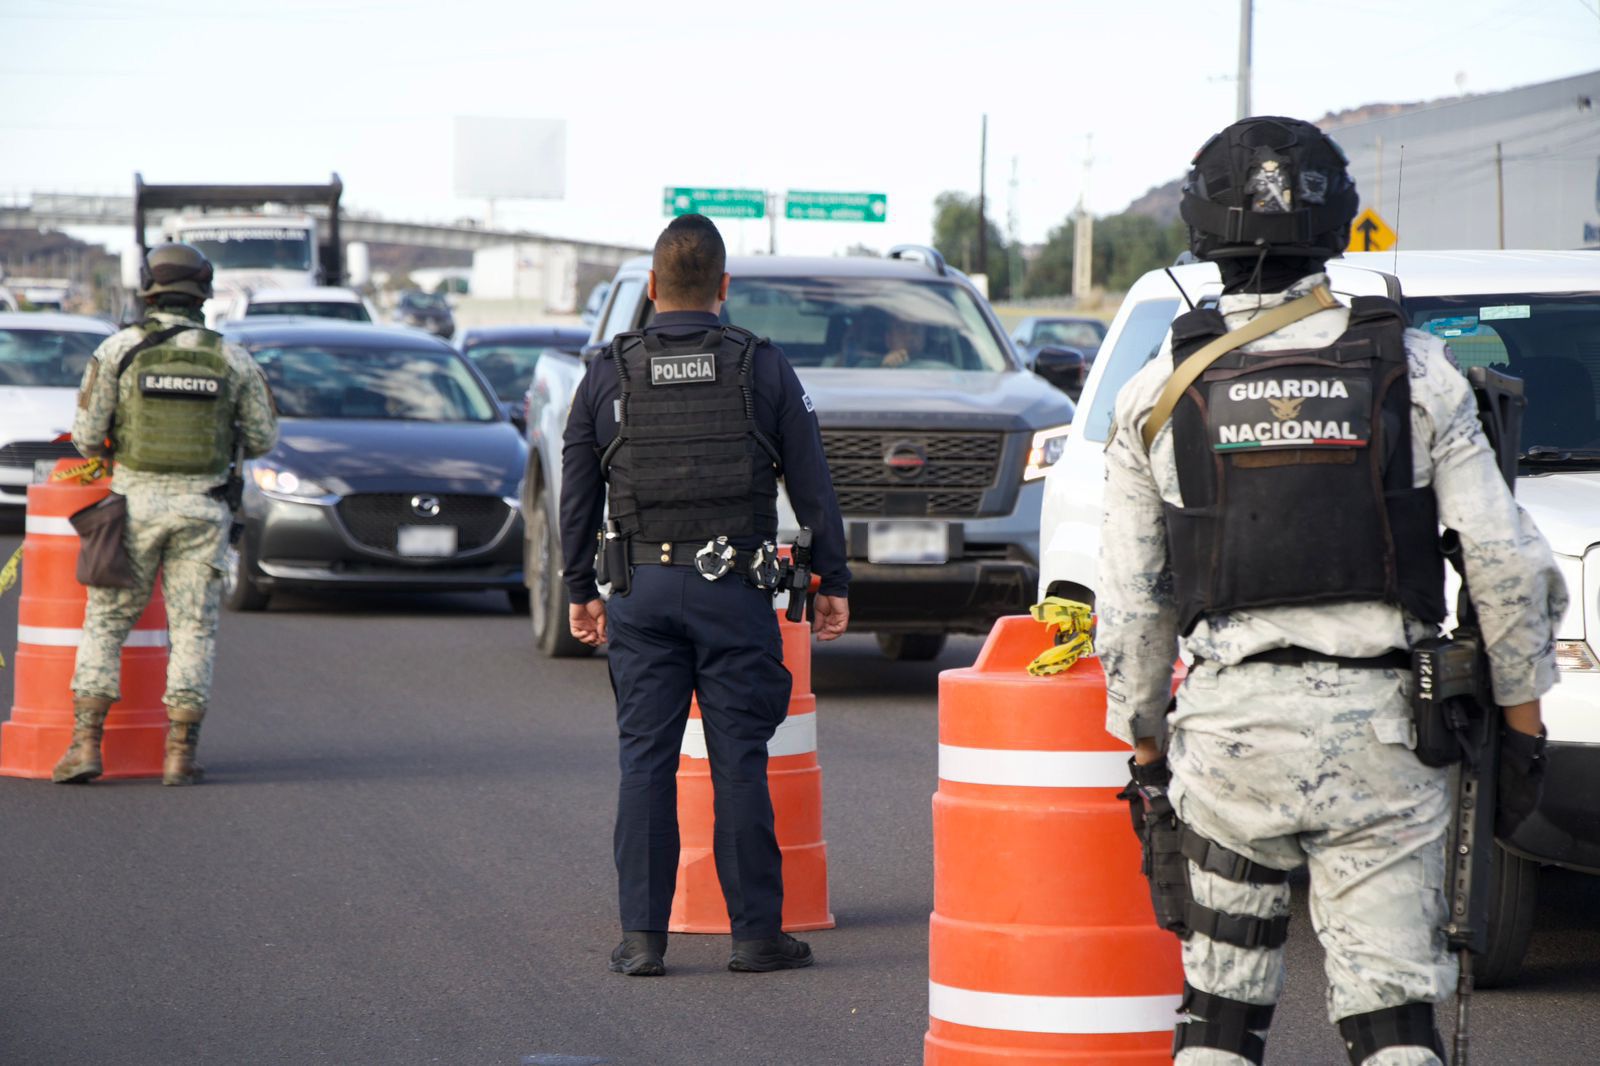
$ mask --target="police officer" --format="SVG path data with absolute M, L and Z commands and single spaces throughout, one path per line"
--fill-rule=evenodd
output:
M 1484 629 L 1496 701 L 1504 707 L 1502 817 L 1525 816 L 1538 789 L 1541 695 L 1556 681 L 1552 632 L 1568 601 L 1547 544 L 1509 493 L 1478 422 L 1470 387 L 1440 339 L 1406 328 L 1396 304 L 1370 297 L 1343 307 L 1328 294 L 1324 263 L 1344 249 L 1358 200 L 1340 149 L 1312 125 L 1289 118 L 1249 118 L 1229 127 L 1201 148 L 1184 185 L 1182 207 L 1195 255 L 1218 264 L 1224 286 L 1219 306 L 1178 317 L 1169 344 L 1117 396 L 1107 475 L 1098 598 L 1110 731 L 1135 745 L 1133 798 L 1151 814 L 1170 802 L 1183 828 L 1155 852 L 1157 910 L 1182 937 L 1187 989 L 1174 1047 L 1181 1066 L 1229 1066 L 1262 1060 L 1265 1034 L 1282 987 L 1290 869 L 1309 863 L 1311 919 L 1326 951 L 1329 1018 L 1338 1024 L 1353 1064 L 1404 1066 L 1442 1062 L 1432 1005 L 1449 995 L 1453 971 L 1442 936 L 1448 774 L 1415 758 L 1408 648 L 1437 633 L 1446 613 L 1438 524 L 1460 533 L 1469 585 Z M 1195 662 L 1168 717 L 1173 643 L 1180 638 Z M 1211 360 L 1207 346 L 1247 328 L 1266 333 Z
M 575 395 L 564 439 L 561 526 L 572 635 L 591 646 L 607 642 L 620 734 L 621 785 L 614 844 L 624 938 L 611 956 L 610 970 L 631 975 L 661 975 L 679 854 L 675 775 L 692 693 L 699 696 L 715 794 L 714 854 L 733 930 L 730 970 L 759 972 L 810 966 L 810 947 L 781 931 L 783 880 L 766 777 L 767 743 L 785 716 L 791 687 L 772 601 L 777 483 L 781 476 L 799 522 L 814 533 L 813 566 L 822 583 L 813 605 L 813 630 L 821 641 L 842 636 L 849 618 L 843 528 L 811 402 L 780 349 L 718 319 L 729 284 L 724 243 L 709 219 L 690 214 L 673 220 L 655 244 L 647 291 L 656 313 L 647 330 L 617 336 L 604 356 L 592 361 Z M 593 560 L 608 490 L 609 601 L 599 599 Z
M 83 455 L 112 457 L 117 465 L 112 490 L 126 497 L 127 519 L 124 540 L 134 580 L 134 588 L 91 587 L 73 680 L 75 722 L 71 745 L 52 773 L 56 782 L 88 782 L 102 773 L 100 742 L 108 709 L 119 697 L 121 644 L 147 604 L 159 571 L 166 604 L 170 650 L 165 702 L 169 716 L 162 784 L 189 785 L 202 780 L 194 752 L 211 693 L 222 572 L 232 515 L 222 493 L 237 443 L 250 458 L 266 453 L 277 440 L 277 422 L 264 378 L 247 352 L 202 326 L 202 303 L 212 295 L 212 266 L 196 248 L 171 242 L 147 253 L 138 291 L 148 310 L 144 320 L 109 337 L 94 353 L 79 391 L 72 441 Z

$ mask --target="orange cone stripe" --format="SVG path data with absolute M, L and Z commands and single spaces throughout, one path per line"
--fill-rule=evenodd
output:
M 768 743 L 768 757 L 780 757 L 815 753 L 817 749 L 816 714 L 802 714 L 789 716 L 781 723 Z M 704 760 L 708 758 L 703 718 L 693 716 L 687 722 L 680 754 L 685 757 Z
M 1165 1033 L 1172 1030 L 1182 995 L 1126 996 L 1046 996 L 985 992 L 953 987 L 929 981 L 930 1016 L 950 1023 L 978 1028 L 1032 1033 L 1069 1034 Z
M 43 535 L 77 537 L 78 534 L 67 517 L 37 515 L 29 514 L 25 519 L 25 535 Z
M 974 784 L 1013 787 L 1066 788 L 1121 788 L 1129 779 L 1126 751 L 1046 751 L 966 747 L 940 743 L 939 748 L 939 776 L 942 780 Z
M 18 645 L 32 645 L 50 647 L 79 647 L 83 632 L 81 628 L 18 625 Z M 128 635 L 123 647 L 158 647 L 165 648 L 170 645 L 167 629 L 133 629 Z

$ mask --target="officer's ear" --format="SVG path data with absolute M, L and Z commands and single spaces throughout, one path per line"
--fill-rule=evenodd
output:
M 647 299 L 653 304 L 657 302 L 657 284 L 655 271 L 652 269 L 647 272 Z
M 728 294 L 730 279 L 730 274 L 724 272 L 721 276 L 717 297 L 718 303 L 726 302 Z

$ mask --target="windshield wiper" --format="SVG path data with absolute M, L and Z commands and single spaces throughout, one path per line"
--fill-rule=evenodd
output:
M 1519 455 L 1519 462 L 1537 464 L 1558 464 L 1570 462 L 1600 462 L 1600 449 L 1586 448 L 1567 449 L 1548 445 L 1535 445 Z

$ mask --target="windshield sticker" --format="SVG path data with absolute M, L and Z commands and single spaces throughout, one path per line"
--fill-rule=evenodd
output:
M 1334 377 L 1294 378 L 1285 371 L 1281 377 L 1212 382 L 1209 392 L 1208 426 L 1213 449 L 1219 451 L 1269 447 L 1317 448 L 1366 448 L 1371 436 L 1371 381 Z
M 226 242 L 238 240 L 287 240 L 298 241 L 307 239 L 307 231 L 302 229 L 252 227 L 239 227 L 241 228 L 189 229 L 183 230 L 180 235 L 186 241 L 207 241 Z
M 1520 319 L 1527 319 L 1531 317 L 1531 305 L 1500 305 L 1480 308 L 1480 318 L 1485 321 Z
M 1431 320 L 1425 324 L 1425 328 L 1436 336 L 1445 337 L 1473 336 L 1479 332 L 1479 319 L 1475 316 L 1450 316 Z

